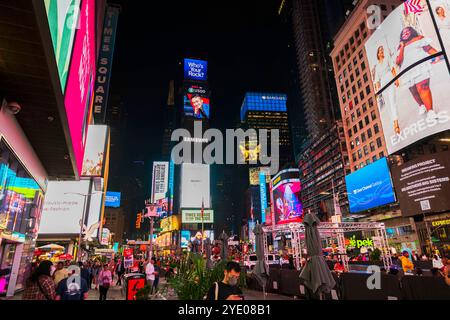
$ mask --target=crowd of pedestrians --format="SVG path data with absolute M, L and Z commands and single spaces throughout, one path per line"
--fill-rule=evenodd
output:
M 96 261 L 79 262 L 61 261 L 54 265 L 51 261 L 46 260 L 33 264 L 31 276 L 27 279 L 24 292 L 22 296 L 22 300 L 87 300 L 90 289 L 99 290 L 99 300 L 106 300 L 109 289 L 113 282 L 114 274 L 118 275 L 117 285 L 121 285 L 121 277 L 125 271 L 121 259 L 115 262 L 103 263 Z

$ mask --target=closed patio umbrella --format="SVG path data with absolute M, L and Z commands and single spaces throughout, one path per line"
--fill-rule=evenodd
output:
M 264 299 L 266 296 L 265 290 L 267 282 L 269 278 L 269 268 L 265 261 L 264 242 L 264 238 L 263 240 L 264 235 L 263 226 L 259 224 L 255 226 L 253 231 L 255 235 L 256 252 L 257 260 L 256 264 L 252 272 L 252 277 L 253 275 L 263 289 Z
M 228 258 L 228 240 L 229 238 L 227 234 L 226 234 L 224 230 L 223 232 L 219 237 L 218 239 L 222 241 L 221 254 L 221 259 L 222 261 L 226 261 Z
M 213 267 L 213 263 L 211 259 L 211 241 L 208 237 L 204 242 L 205 251 L 206 259 L 206 266 L 208 269 L 212 269 Z
M 326 263 L 322 253 L 322 249 L 320 239 L 320 235 L 317 227 L 320 222 L 316 215 L 309 213 L 305 217 L 303 223 L 305 226 L 305 238 L 307 250 L 309 258 L 306 265 L 300 274 L 300 278 L 304 280 L 304 283 L 314 294 L 329 293 L 335 285 L 335 281 Z

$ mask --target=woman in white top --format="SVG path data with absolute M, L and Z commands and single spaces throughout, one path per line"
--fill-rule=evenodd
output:
M 385 55 L 385 50 L 383 46 L 379 46 L 377 50 L 377 63 L 374 67 L 372 71 L 372 78 L 374 83 L 375 91 L 377 92 L 385 87 L 396 75 L 396 69 L 394 64 Z M 400 129 L 398 119 L 398 114 L 396 96 L 396 88 L 399 84 L 398 79 L 395 83 L 395 87 L 391 85 L 385 89 L 379 96 L 379 102 L 380 108 L 387 103 L 389 107 L 391 115 L 391 120 L 393 121 L 394 131 L 395 133 L 400 134 Z
M 407 72 L 402 78 L 408 87 L 413 97 L 419 106 L 419 115 L 427 114 L 427 119 L 437 119 L 437 115 L 433 109 L 433 104 L 432 93 L 430 89 L 431 65 L 443 60 L 443 56 L 439 56 L 429 61 L 425 61 Z M 437 53 L 438 51 L 431 46 L 431 39 L 425 37 L 421 35 L 412 27 L 407 26 L 403 29 L 400 36 L 400 41 L 398 49 L 398 55 L 395 63 L 400 67 L 400 72 L 416 62 Z
M 443 5 L 442 6 L 438 6 L 435 8 L 436 16 L 436 21 L 441 37 L 444 41 L 446 47 L 446 51 L 449 52 L 450 47 L 447 46 L 450 44 L 450 15 L 446 14 L 448 13 L 448 8 Z

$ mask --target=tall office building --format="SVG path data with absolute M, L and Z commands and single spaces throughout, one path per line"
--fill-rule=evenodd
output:
M 380 5 L 383 19 L 403 1 L 397 0 L 360 0 L 334 39 L 334 48 L 331 53 L 334 69 L 336 85 L 338 89 L 340 108 L 342 116 L 351 170 L 355 171 L 387 155 L 387 151 L 382 128 L 380 116 L 376 103 L 375 93 L 371 79 L 371 75 L 364 45 L 374 30 L 369 30 L 366 22 L 368 18 L 367 7 L 373 4 Z
M 332 64 L 329 54 L 332 47 L 332 37 L 340 23 L 342 23 L 345 16 L 345 8 L 349 6 L 348 0 L 334 0 L 330 1 L 318 0 L 283 0 L 278 12 L 288 28 L 293 46 L 293 64 L 297 65 L 297 70 L 292 72 L 295 77 L 291 84 L 294 90 L 299 91 L 298 95 L 291 90 L 290 94 L 297 103 L 289 105 L 293 132 L 296 155 L 299 151 L 299 146 L 303 143 L 305 135 L 313 139 L 318 137 L 334 124 L 332 121 L 339 118 L 336 101 L 336 91 L 333 83 Z M 301 128 L 302 124 L 306 128 Z
M 287 97 L 285 94 L 273 93 L 247 93 L 244 99 L 241 109 L 241 127 L 247 129 L 255 129 L 258 133 L 260 129 L 270 130 L 275 129 L 279 129 L 279 142 L 280 168 L 290 164 L 293 160 L 291 139 L 287 109 Z M 257 147 L 260 143 L 250 141 L 250 145 L 246 145 L 245 148 L 250 155 Z M 270 144 L 267 149 L 270 156 Z

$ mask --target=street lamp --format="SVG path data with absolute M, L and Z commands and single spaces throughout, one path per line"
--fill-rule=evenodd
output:
M 68 194 L 83 196 L 84 198 L 84 203 L 83 208 L 82 217 L 80 225 L 80 230 L 78 242 L 78 248 L 76 258 L 75 260 L 77 261 L 81 261 L 81 249 L 82 237 L 84 222 L 85 218 L 86 204 L 86 199 L 89 195 L 90 196 L 97 194 L 103 194 L 106 192 L 96 192 L 87 194 L 77 193 L 68 192 L 63 194 L 68 195 L 70 195 Z

